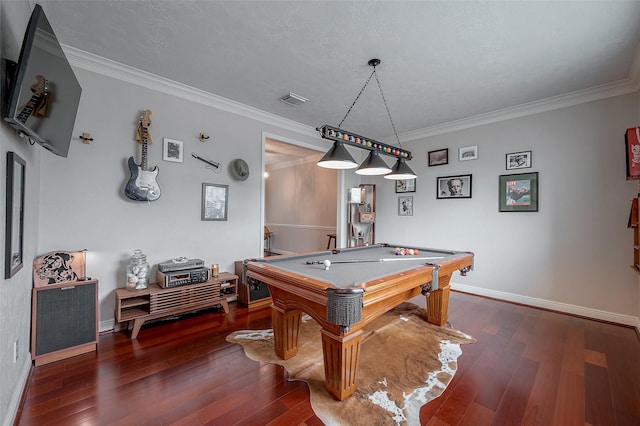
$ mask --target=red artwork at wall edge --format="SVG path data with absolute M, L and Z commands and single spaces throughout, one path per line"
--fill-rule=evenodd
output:
M 640 127 L 628 128 L 625 134 L 626 156 L 626 160 L 627 180 L 634 179 L 640 179 Z

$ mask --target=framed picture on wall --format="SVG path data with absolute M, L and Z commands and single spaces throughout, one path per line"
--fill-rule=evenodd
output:
M 437 187 L 436 189 L 437 199 L 456 198 L 471 198 L 472 194 L 472 175 L 468 175 L 446 176 L 437 178 Z
M 523 151 L 521 152 L 510 153 L 506 154 L 506 170 L 516 169 L 529 168 L 532 166 L 532 151 Z
M 7 159 L 6 204 L 5 250 L 5 279 L 9 279 L 19 271 L 23 266 L 23 243 L 24 221 L 25 182 L 26 170 L 26 162 L 18 155 L 13 152 L 7 152 Z
M 396 183 L 395 191 L 396 193 L 400 193 L 415 192 L 416 190 L 416 180 L 415 178 L 413 179 L 400 179 L 395 181 Z
M 413 216 L 413 196 L 399 196 L 398 199 L 398 216 Z
M 228 203 L 228 185 L 223 185 L 207 183 L 202 183 L 202 195 L 201 218 L 202 221 L 227 221 Z
M 183 142 L 178 140 L 168 139 L 170 138 L 163 138 L 163 160 L 173 162 L 183 162 Z
M 499 212 L 538 212 L 538 172 L 533 173 L 528 173 L 504 175 L 499 176 Z
M 435 166 L 444 165 L 448 164 L 448 148 L 444 148 L 446 149 L 441 149 L 428 152 L 428 166 L 430 167 Z
M 459 161 L 463 161 L 474 160 L 478 159 L 478 147 L 479 146 L 475 145 L 473 146 L 463 147 L 459 148 Z

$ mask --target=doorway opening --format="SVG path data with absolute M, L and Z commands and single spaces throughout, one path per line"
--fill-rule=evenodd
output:
M 323 156 L 324 152 L 287 142 L 271 137 L 265 137 L 264 162 L 265 167 L 263 216 L 264 230 L 264 255 L 274 255 L 323 250 L 327 248 L 329 243 L 335 244 L 337 209 L 337 187 L 338 171 L 319 167 L 315 164 Z

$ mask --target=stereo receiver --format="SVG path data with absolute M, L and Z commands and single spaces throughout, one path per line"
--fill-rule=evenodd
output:
M 210 272 L 209 268 L 198 268 L 194 269 L 170 272 L 165 272 L 157 271 L 157 282 L 160 287 L 169 288 L 184 285 L 200 283 L 208 281 Z

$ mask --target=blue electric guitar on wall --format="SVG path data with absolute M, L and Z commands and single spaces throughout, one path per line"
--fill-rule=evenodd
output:
M 125 194 L 128 198 L 138 201 L 155 201 L 161 196 L 161 190 L 156 180 L 158 173 L 158 169 L 157 165 L 153 170 L 147 170 L 147 146 L 152 142 L 148 132 L 148 128 L 151 123 L 150 117 L 151 111 L 145 110 L 140 120 L 137 132 L 137 141 L 142 144 L 141 165 L 136 164 L 133 157 L 129 157 L 128 162 L 131 176 L 126 185 Z

